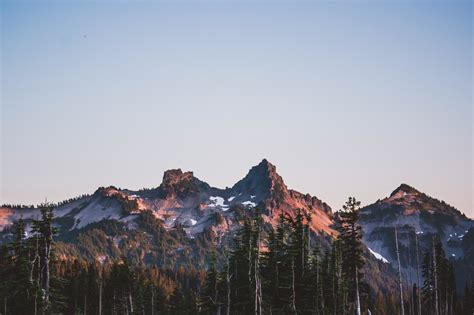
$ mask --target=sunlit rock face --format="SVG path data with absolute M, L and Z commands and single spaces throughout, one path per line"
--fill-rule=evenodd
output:
M 158 242 L 163 248 L 163 240 L 155 239 L 151 236 L 155 231 L 150 230 L 149 215 L 158 223 L 153 228 L 177 238 L 165 246 L 182 248 L 179 253 L 196 250 L 193 243 L 203 238 L 207 239 L 216 237 L 223 244 L 232 237 L 245 218 L 251 216 L 254 208 L 258 208 L 267 228 L 276 225 L 281 215 L 293 218 L 299 209 L 311 220 L 313 234 L 328 239 L 335 235 L 333 215 L 330 207 L 316 197 L 289 189 L 273 164 L 265 159 L 250 169 L 244 178 L 228 188 L 222 189 L 214 187 L 194 176 L 193 172 L 176 169 L 165 171 L 161 184 L 155 188 L 133 191 L 112 186 L 99 188 L 96 192 L 55 205 L 54 212 L 56 218 L 55 223 L 59 228 L 59 238 L 68 244 L 84 240 L 80 236 L 97 228 L 104 231 L 105 237 L 116 241 L 102 245 L 106 247 L 119 248 L 131 240 L 130 234 L 144 235 L 142 242 L 132 245 L 140 247 L 140 252 L 146 248 L 153 248 Z M 0 210 L 0 229 L 7 229 L 0 237 L 0 242 L 9 238 L 8 228 L 13 221 L 23 217 L 28 223 L 40 214 L 39 209 L 7 207 Z M 95 254 L 88 253 L 88 246 L 82 248 L 86 256 L 96 256 L 107 260 L 116 251 L 108 249 Z

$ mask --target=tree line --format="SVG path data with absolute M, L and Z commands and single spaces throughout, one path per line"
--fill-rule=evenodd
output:
M 243 226 L 235 236 L 233 250 L 225 254 L 223 270 L 219 272 L 215 254 L 213 254 L 210 267 L 201 293 L 200 304 L 202 313 L 208 314 L 365 314 L 371 305 L 369 297 L 369 286 L 365 283 L 362 271 L 364 266 L 362 238 L 362 228 L 357 224 L 360 203 L 351 197 L 342 211 L 338 238 L 333 242 L 332 247 L 323 250 L 311 235 L 311 218 L 298 210 L 295 216 L 281 215 L 275 229 L 271 229 L 265 238 L 262 227 L 262 218 L 257 210 L 251 219 L 245 220 Z
M 212 253 L 210 266 L 200 296 L 200 311 L 204 314 L 307 314 L 338 315 L 367 314 L 452 315 L 457 314 L 472 315 L 474 311 L 473 283 L 467 285 L 462 300 L 458 300 L 452 263 L 446 258 L 441 242 L 434 240 L 432 248 L 426 252 L 419 272 L 424 281 L 419 289 L 418 281 L 408 281 L 402 273 L 399 257 L 397 277 L 398 289 L 383 292 L 375 291 L 365 279 L 366 264 L 362 239 L 362 228 L 358 224 L 360 203 L 354 198 L 349 198 L 339 215 L 338 235 L 327 248 L 310 235 L 311 218 L 298 209 L 295 216 L 281 215 L 277 226 L 266 233 L 262 227 L 262 218 L 258 212 L 244 221 L 243 226 L 234 237 L 232 250 L 224 252 L 223 264 L 218 263 L 216 251 Z M 397 256 L 399 256 L 397 232 L 395 228 Z
M 131 265 L 123 258 L 110 264 L 97 261 L 79 261 L 73 257 L 62 257 L 55 250 L 55 236 L 57 231 L 53 224 L 53 211 L 50 205 L 41 206 L 41 218 L 31 222 L 31 230 L 22 219 L 14 223 L 14 241 L 0 246 L 0 295 L 1 301 L 0 314 L 206 314 L 320 314 L 324 315 L 367 314 L 395 314 L 428 315 L 473 314 L 473 284 L 467 285 L 463 296 L 456 293 L 453 265 L 445 256 L 441 243 L 433 239 L 433 247 L 422 256 L 420 276 L 424 279 L 421 288 L 413 281 L 408 291 L 399 271 L 399 292 L 375 292 L 366 279 L 365 248 L 362 243 L 362 230 L 358 223 L 360 202 L 350 197 L 339 214 L 338 234 L 328 247 L 320 243 L 311 230 L 311 218 L 298 209 L 294 215 L 281 215 L 275 227 L 268 229 L 257 208 L 243 221 L 242 226 L 233 236 L 232 246 L 222 251 L 217 245 L 210 250 L 208 271 L 187 268 L 161 269 L 156 266 Z
M 205 271 L 199 271 L 192 268 L 160 269 L 155 266 L 130 266 L 125 257 L 111 264 L 103 264 L 99 261 L 90 262 L 80 261 L 71 257 L 59 257 L 55 250 L 54 237 L 58 231 L 53 224 L 53 213 L 52 208 L 50 204 L 41 206 L 41 218 L 32 221 L 31 230 L 27 234 L 27 227 L 23 219 L 14 222 L 13 232 L 14 236 L 13 242 L 0 246 L 0 293 L 1 301 L 0 314 L 92 314 L 198 314 L 198 290 L 205 276 Z

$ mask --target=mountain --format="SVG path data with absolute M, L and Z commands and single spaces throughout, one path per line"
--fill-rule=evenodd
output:
M 288 189 L 274 165 L 265 159 L 257 165 L 251 168 L 247 175 L 230 188 L 222 189 L 214 187 L 195 177 L 193 172 L 184 172 L 180 169 L 169 170 L 164 173 L 162 183 L 156 188 L 135 191 L 111 186 L 98 188 L 92 195 L 87 195 L 64 202 L 54 207 L 55 223 L 59 229 L 60 250 L 61 254 L 105 261 L 127 256 L 133 261 L 172 266 L 177 262 L 197 266 L 205 264 L 206 252 L 212 238 L 216 237 L 221 244 L 226 244 L 241 225 L 243 219 L 251 214 L 251 208 L 259 207 L 264 222 L 268 226 L 275 226 L 281 214 L 294 218 L 297 209 L 301 209 L 311 220 L 312 233 L 327 241 L 331 235 L 335 235 L 333 215 L 330 207 L 316 197 Z M 10 239 L 9 225 L 21 217 L 28 222 L 39 215 L 39 208 L 3 207 L 0 211 L 0 242 Z
M 56 255 L 65 259 L 69 257 L 105 262 L 126 257 L 133 263 L 156 265 L 167 268 L 177 268 L 181 266 L 199 268 L 207 266 L 209 249 L 216 238 L 220 253 L 230 244 L 235 233 L 242 225 L 244 219 L 252 215 L 252 208 L 258 207 L 266 229 L 276 225 L 280 216 L 295 217 L 298 208 L 311 219 L 311 235 L 325 246 L 337 233 L 338 212 L 334 214 L 328 205 L 316 197 L 289 189 L 273 164 L 265 159 L 251 169 L 242 179 L 229 188 L 222 189 L 214 187 L 194 176 L 193 172 L 176 169 L 165 171 L 160 186 L 136 191 L 111 186 L 98 188 L 94 193 L 65 201 L 54 206 L 55 224 L 59 230 Z M 415 242 L 418 241 L 421 251 L 429 250 L 434 237 L 441 240 L 447 254 L 456 265 L 456 270 L 467 275 L 474 274 L 474 222 L 454 208 L 403 183 L 387 197 L 361 209 L 360 223 L 364 231 L 364 242 L 367 246 L 367 278 L 373 286 L 389 291 L 397 288 L 395 243 L 394 232 L 397 226 L 399 237 L 402 267 L 405 275 L 416 280 L 416 261 Z M 0 209 L 0 243 L 10 240 L 12 236 L 10 228 L 12 222 L 22 217 L 28 224 L 41 213 L 38 208 L 5 206 Z M 457 279 L 462 282 L 465 277 L 459 274 Z M 465 283 L 458 282 L 460 287 Z
M 387 197 L 361 209 L 360 223 L 364 231 L 364 242 L 373 254 L 380 259 L 385 260 L 395 268 L 397 261 L 395 243 L 395 227 L 397 229 L 400 251 L 400 259 L 403 270 L 413 280 L 417 278 L 416 261 L 416 242 L 422 253 L 432 249 L 433 238 L 441 241 L 446 255 L 457 265 L 456 269 L 463 273 L 458 275 L 459 287 L 463 287 L 466 274 L 474 274 L 473 253 L 474 221 L 468 218 L 458 210 L 444 202 L 431 197 L 406 184 L 402 184 Z M 420 265 L 422 258 L 420 253 L 419 257 Z

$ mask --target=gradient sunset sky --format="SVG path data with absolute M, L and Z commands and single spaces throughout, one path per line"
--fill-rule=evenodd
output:
M 273 163 L 290 188 L 318 196 L 337 211 L 350 194 L 368 204 L 386 196 L 404 182 L 432 196 L 444 200 L 474 218 L 473 190 L 472 27 L 473 9 L 470 1 L 182 1 L 1 1 L 1 203 L 38 203 L 45 200 L 58 201 L 85 193 L 93 193 L 98 186 L 112 185 L 133 189 L 159 186 L 164 170 L 174 168 L 193 171 L 197 177 L 216 187 L 230 186 L 245 175 L 249 168 L 265 157 Z

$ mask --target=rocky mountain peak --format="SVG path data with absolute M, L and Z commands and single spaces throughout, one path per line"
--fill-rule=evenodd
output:
M 407 216 L 416 215 L 421 215 L 425 216 L 432 215 L 440 216 L 441 215 L 453 218 L 465 218 L 465 216 L 457 209 L 443 201 L 432 197 L 406 184 L 402 184 L 392 192 L 389 197 L 383 199 L 378 201 L 373 205 L 365 207 L 369 211 L 366 213 L 373 213 L 375 208 L 375 213 L 378 213 L 376 209 L 385 210 L 384 213 L 396 213 Z M 394 211 L 385 211 L 389 209 Z
M 247 194 L 257 196 L 257 200 L 262 200 L 268 198 L 273 191 L 283 192 L 287 192 L 287 188 L 281 177 L 276 171 L 276 167 L 266 159 L 263 159 L 259 164 L 251 168 L 247 175 L 233 186 L 232 189 L 236 194 Z
M 162 185 L 167 186 L 172 186 L 180 183 L 181 182 L 189 182 L 194 177 L 192 171 L 185 172 L 183 173 L 181 169 L 172 169 L 164 172 L 163 178 Z
M 393 191 L 390 195 L 390 197 L 395 197 L 393 196 L 401 197 L 407 194 L 416 195 L 416 194 L 420 194 L 420 192 L 411 186 L 408 185 L 404 183 L 403 183 Z
M 193 172 L 191 171 L 184 172 L 180 169 L 172 169 L 164 172 L 162 184 L 160 185 L 159 189 L 163 198 L 174 197 L 186 197 L 187 195 L 196 193 L 203 189 L 209 188 L 209 185 L 206 184 L 195 178 Z

